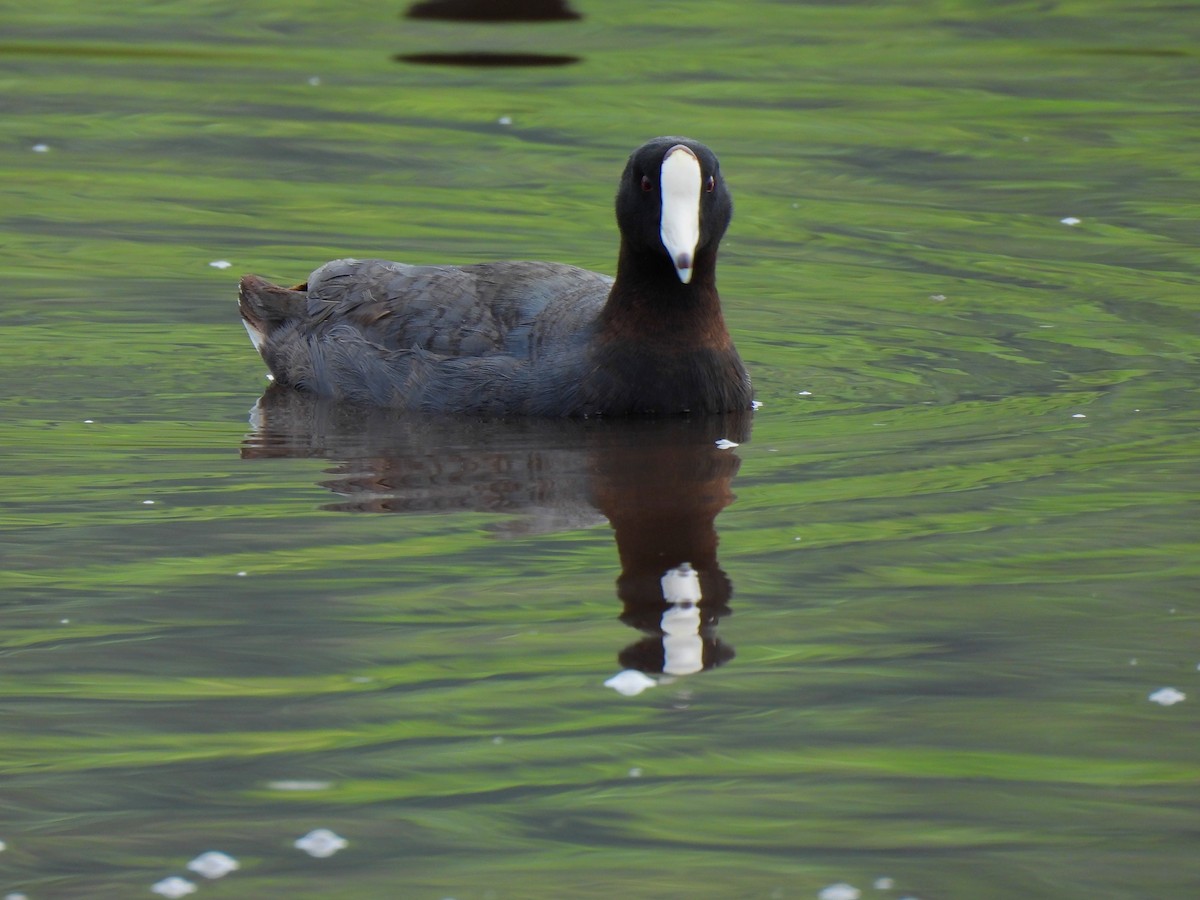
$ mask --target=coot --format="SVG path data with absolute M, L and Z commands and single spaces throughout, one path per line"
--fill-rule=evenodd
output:
M 240 279 L 239 304 L 242 320 L 277 383 L 334 399 L 404 409 L 498 415 L 566 416 L 712 413 L 749 408 L 752 400 L 751 381 L 727 331 L 714 277 L 719 243 L 731 219 L 732 203 L 715 155 L 703 144 L 683 137 L 658 137 L 633 151 L 623 172 L 615 203 L 621 239 L 616 278 L 560 263 L 515 261 L 459 266 L 412 265 L 376 259 L 339 259 L 321 266 L 296 288 L 283 288 L 251 274 Z

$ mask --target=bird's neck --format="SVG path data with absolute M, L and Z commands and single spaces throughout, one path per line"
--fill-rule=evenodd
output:
M 664 254 L 634 250 L 623 240 L 619 256 L 616 277 L 600 319 L 601 333 L 605 338 L 640 343 L 662 343 L 678 351 L 697 346 L 713 347 L 729 345 L 730 339 L 723 317 L 716 282 L 716 250 L 703 250 L 697 253 L 690 282 L 684 285 Z

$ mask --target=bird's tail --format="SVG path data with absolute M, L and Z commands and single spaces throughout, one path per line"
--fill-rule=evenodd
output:
M 302 284 L 292 288 L 284 288 L 255 275 L 244 275 L 239 282 L 239 313 L 255 348 L 262 352 L 265 341 L 275 330 L 288 320 L 303 316 L 305 311 L 304 302 L 307 295 L 307 284 Z

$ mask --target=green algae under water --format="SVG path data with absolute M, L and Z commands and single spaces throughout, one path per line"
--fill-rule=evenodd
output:
M 6 9 L 0 47 L 0 277 L 0 526 L 1 890 L 40 898 L 142 896 L 205 849 L 232 853 L 242 868 L 199 887 L 199 897 L 810 898 L 839 881 L 879 898 L 1194 898 L 1200 890 L 1198 520 L 1200 119 L 1195 116 L 1200 14 L 1193 6 L 1101 3 L 575 3 L 580 21 L 518 26 L 404 20 L 402 5 L 252 2 L 46 3 Z M 232 304 L 239 272 L 296 282 L 329 257 L 379 255 L 425 263 L 545 257 L 611 272 L 616 252 L 610 198 L 628 150 L 658 133 L 688 133 L 718 151 L 738 205 L 720 267 L 727 317 L 764 405 L 748 422 L 479 423 L 366 416 L 278 397 L 246 423 L 264 381 Z M 601 684 L 627 665 L 652 669 L 664 642 L 640 597 L 671 553 L 701 571 L 705 671 L 672 677 L 631 698 Z M 469 53 L 575 57 L 573 65 L 483 68 L 403 63 L 396 58 Z M 333 828 L 349 845 L 326 860 L 306 856 L 292 842 L 315 827 Z M 1170 707 L 1148 699 L 1163 686 L 1187 695 Z

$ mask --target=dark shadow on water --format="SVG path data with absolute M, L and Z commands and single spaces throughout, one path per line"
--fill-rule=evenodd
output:
M 731 582 L 718 563 L 715 518 L 734 498 L 730 485 L 741 463 L 736 453 L 715 446 L 723 438 L 741 444 L 750 438 L 751 414 L 647 420 L 497 420 L 409 414 L 323 402 L 289 390 L 272 388 L 260 400 L 253 417 L 254 431 L 243 443 L 241 454 L 246 459 L 302 457 L 327 459 L 333 464 L 321 485 L 340 497 L 325 509 L 349 512 L 423 513 L 433 511 L 481 511 L 510 515 L 493 530 L 505 537 L 583 527 L 607 520 L 613 529 L 622 570 L 615 589 L 622 604 L 621 620 L 644 636 L 619 654 L 622 666 L 656 674 L 687 675 L 732 659 L 734 652 L 715 635 L 719 619 L 730 614 Z
M 393 58 L 399 62 L 426 65 L 435 65 L 469 67 L 550 67 L 571 65 L 580 61 L 580 57 L 567 55 L 529 53 L 468 52 L 398 54 Z
M 540 22 L 577 20 L 583 17 L 564 0 L 425 0 L 412 5 L 405 14 L 407 18 L 481 22 Z

